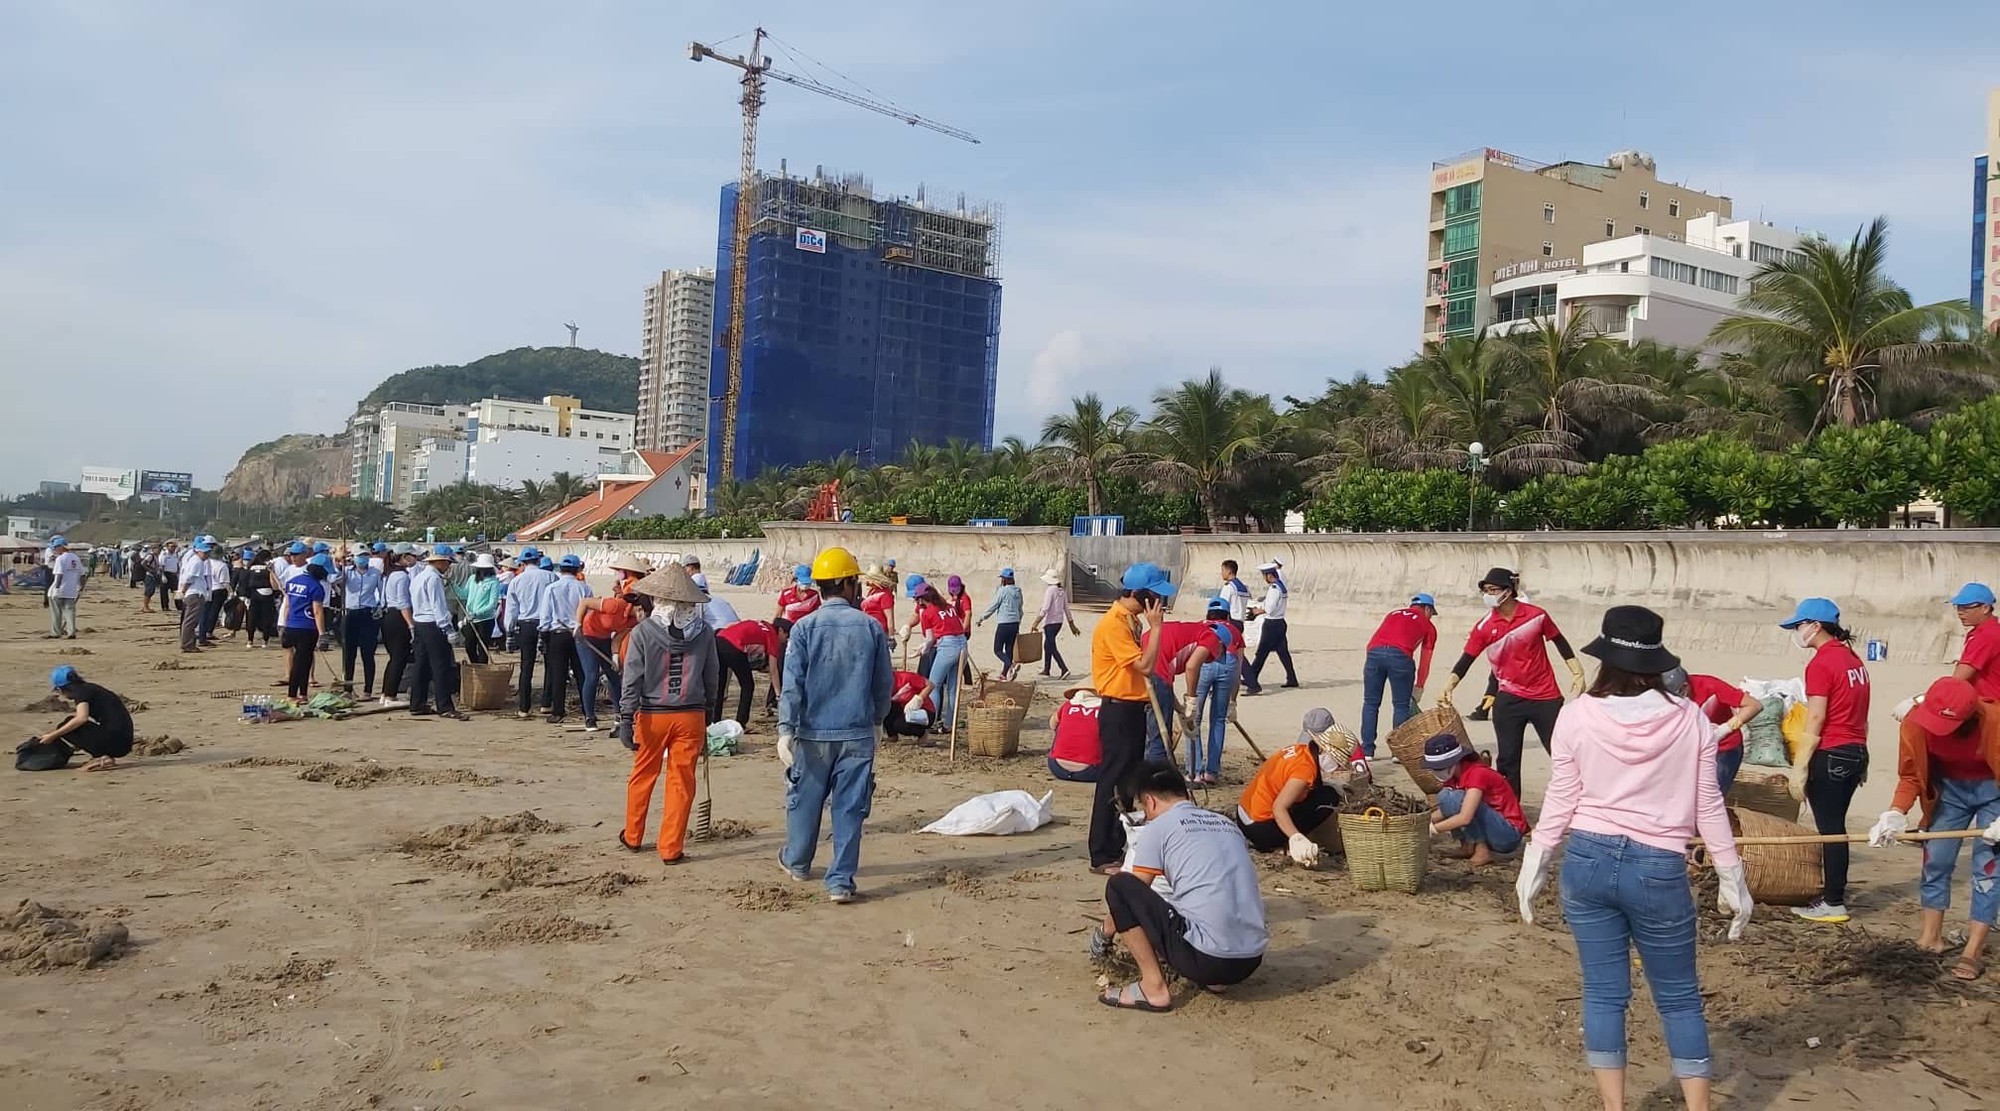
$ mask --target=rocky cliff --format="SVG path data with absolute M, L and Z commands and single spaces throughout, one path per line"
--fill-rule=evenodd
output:
M 351 463 L 350 438 L 344 433 L 337 435 L 293 434 L 249 448 L 225 479 L 220 496 L 226 501 L 248 506 L 279 508 L 297 504 L 314 497 L 345 490 L 349 482 Z

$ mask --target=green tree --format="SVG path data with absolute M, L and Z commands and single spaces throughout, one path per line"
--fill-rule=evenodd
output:
M 1537 412 L 1543 429 L 1559 439 L 1574 436 L 1580 419 L 1595 416 L 1614 406 L 1630 406 L 1655 400 L 1653 392 L 1637 382 L 1615 382 L 1602 375 L 1612 364 L 1617 346 L 1594 329 L 1589 313 L 1573 311 L 1565 323 L 1550 317 L 1536 318 L 1529 330 L 1503 338 L 1497 349 L 1498 358 L 1513 372 L 1510 377 L 1516 402 Z
M 1937 420 L 1931 427 L 1927 460 L 1928 486 L 1943 502 L 1956 522 L 1987 526 L 2000 525 L 2000 397 L 1992 397 Z
M 1220 485 L 1233 477 L 1238 466 L 1271 446 L 1250 417 L 1251 398 L 1246 392 L 1226 385 L 1219 368 L 1212 368 L 1204 378 L 1186 381 L 1175 387 L 1154 394 L 1155 413 L 1142 427 L 1144 450 L 1132 453 L 1124 464 L 1162 488 L 1191 492 L 1201 506 L 1206 524 L 1212 529 L 1220 527 Z
M 1042 426 L 1040 451 L 1046 461 L 1032 473 L 1037 479 L 1081 484 L 1086 492 L 1088 514 L 1099 515 L 1105 511 L 1104 480 L 1125 453 L 1137 415 L 1132 408 L 1121 406 L 1107 412 L 1100 397 L 1094 391 L 1072 400 L 1071 412 L 1049 416 Z
M 1820 432 L 1806 451 L 1817 464 L 1809 484 L 1810 499 L 1828 520 L 1859 526 L 1878 526 L 1897 509 L 1918 497 L 1926 467 L 1927 445 L 1924 439 L 1905 427 L 1887 421 L 1856 428 L 1833 427 Z
M 1753 276 L 1740 303 L 1742 311 L 1719 322 L 1709 335 L 1712 343 L 1742 348 L 1774 374 L 1810 383 L 1820 391 L 1819 423 L 1857 427 L 1874 416 L 1877 392 L 1887 386 L 1906 389 L 1937 381 L 1947 372 L 1949 363 L 1972 354 L 1965 341 L 1945 337 L 1970 319 L 1969 307 L 1961 300 L 1919 306 L 1887 274 L 1887 222 L 1879 216 L 1843 247 L 1815 237 L 1784 259 L 1764 263 Z

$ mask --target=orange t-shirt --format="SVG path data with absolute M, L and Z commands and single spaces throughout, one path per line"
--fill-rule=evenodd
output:
M 579 630 L 582 636 L 599 639 L 608 639 L 635 628 L 640 618 L 631 604 L 616 596 L 599 599 L 599 604 L 586 613 Z
M 1308 744 L 1294 744 L 1276 753 L 1261 766 L 1240 797 L 1239 805 L 1253 823 L 1272 820 L 1275 800 L 1290 780 L 1302 780 L 1310 784 L 1318 781 L 1319 775 L 1317 759 Z

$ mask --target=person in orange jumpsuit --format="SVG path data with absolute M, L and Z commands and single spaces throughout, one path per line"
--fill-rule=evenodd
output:
M 710 703 L 720 675 L 714 633 L 704 617 L 705 596 L 679 564 L 666 563 L 631 587 L 645 616 L 628 636 L 617 729 L 619 739 L 635 751 L 627 788 L 626 817 L 618 842 L 630 851 L 640 851 L 651 797 L 664 767 L 666 781 L 657 850 L 664 865 L 677 865 L 684 860 L 684 844 L 694 799 L 696 765 L 705 748 Z

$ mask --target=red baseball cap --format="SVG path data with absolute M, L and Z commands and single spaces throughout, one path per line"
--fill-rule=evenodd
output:
M 1956 732 L 1975 717 L 1978 711 L 1978 702 L 1975 690 L 1969 682 L 1953 677 L 1945 677 L 1937 680 L 1929 687 L 1920 703 L 1911 711 L 1909 718 L 1930 734 L 1944 736 Z

